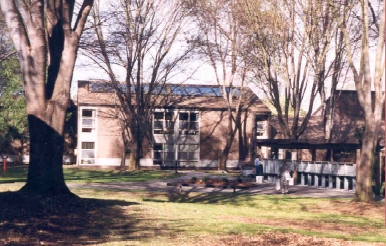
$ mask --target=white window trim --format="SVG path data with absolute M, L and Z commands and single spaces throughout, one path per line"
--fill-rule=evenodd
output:
M 97 138 L 98 132 L 98 107 L 82 106 L 79 107 L 78 116 L 78 137 L 77 150 L 78 156 L 77 161 L 77 165 L 96 165 L 94 164 L 81 164 L 82 159 L 82 142 L 93 142 L 95 143 L 94 148 L 94 163 L 98 162 L 97 161 L 98 145 L 98 136 Z M 95 131 L 93 132 L 82 132 L 82 122 L 83 118 L 82 116 L 82 112 L 84 109 L 89 110 L 95 110 L 95 121 L 94 125 Z
M 198 129 L 197 128 L 198 133 L 190 136 L 200 136 L 201 128 L 201 112 L 196 110 L 191 110 L 167 109 L 155 109 L 154 112 L 164 112 L 162 113 L 169 112 L 173 112 L 175 119 L 176 119 L 174 125 L 174 136 L 172 137 L 177 141 L 173 144 L 174 146 L 175 159 L 174 161 L 179 159 L 178 156 L 180 143 L 177 140 L 181 138 L 182 137 L 186 137 L 190 135 L 188 134 L 181 134 L 179 133 L 180 129 L 179 124 L 180 126 L 179 114 L 182 113 L 194 113 L 198 115 L 197 125 Z M 162 144 L 163 146 L 163 150 L 161 151 L 156 151 L 152 150 L 152 159 L 154 162 L 154 152 L 162 152 L 162 163 L 164 163 L 166 159 L 165 158 L 165 152 L 164 145 L 168 143 L 158 142 L 152 144 Z M 201 146 L 200 143 L 190 143 L 198 145 L 199 150 L 198 153 L 198 159 L 190 162 L 195 162 L 200 163 L 200 155 L 201 149 L 200 151 Z M 154 124 L 155 120 L 153 116 L 152 121 L 152 133 L 154 136 Z M 184 163 L 188 160 L 183 160 Z M 162 134 L 155 134 L 158 135 L 164 135 Z
M 268 137 L 268 131 L 267 127 L 268 125 L 268 121 L 266 120 L 259 120 L 255 121 L 255 126 L 256 138 L 259 139 L 264 139 Z M 258 122 L 261 123 L 263 123 L 263 130 L 258 130 L 257 127 Z M 258 136 L 257 134 L 258 132 L 262 132 L 262 136 Z

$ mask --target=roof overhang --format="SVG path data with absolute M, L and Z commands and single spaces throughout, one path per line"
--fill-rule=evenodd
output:
M 283 149 L 360 149 L 360 143 L 334 142 L 329 142 L 326 140 L 319 140 L 303 139 L 299 140 L 283 139 L 256 139 L 256 145 L 263 146 L 278 148 Z M 377 148 L 378 150 L 383 148 L 384 146 L 380 143 Z

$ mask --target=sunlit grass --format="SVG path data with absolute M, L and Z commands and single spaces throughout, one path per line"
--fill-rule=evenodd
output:
M 104 182 L 141 182 L 155 180 L 159 180 L 173 178 L 181 176 L 182 174 L 171 171 L 150 170 L 150 171 L 143 170 L 139 171 L 123 171 L 110 169 L 96 168 L 90 169 L 92 168 L 68 167 L 64 166 L 64 176 L 66 181 L 71 182 L 89 183 Z M 12 166 L 8 167 L 6 173 L 0 173 L 0 183 L 25 182 L 27 178 L 28 168 L 27 164 L 22 166 Z
M 65 180 L 71 182 L 141 182 L 155 180 L 160 180 L 173 178 L 181 176 L 182 174 L 171 171 L 150 170 L 138 171 L 130 171 L 110 170 L 106 170 L 102 169 L 98 170 L 90 170 L 86 168 L 70 168 L 64 170 Z
M 309 198 L 292 196 L 237 194 L 229 193 L 162 192 L 80 189 L 74 187 L 71 191 L 83 198 L 99 199 L 103 201 L 124 201 L 124 203 L 116 202 L 113 208 L 119 212 L 119 218 L 114 214 L 108 213 L 112 208 L 106 208 L 103 212 L 91 211 L 96 214 L 90 222 L 96 223 L 89 228 L 85 227 L 84 235 L 109 235 L 108 244 L 104 241 L 97 245 L 226 245 L 227 240 L 232 240 L 233 245 L 247 245 L 254 242 L 255 238 L 266 233 L 283 234 L 292 236 L 299 235 L 327 239 L 337 239 L 370 243 L 375 242 L 386 243 L 386 233 L 384 221 L 384 203 L 369 204 L 352 202 L 348 199 L 331 199 Z M 70 183 L 77 182 L 81 183 L 98 182 L 125 182 L 169 179 L 180 175 L 170 171 L 121 171 L 104 169 L 98 170 L 71 167 L 64 169 L 66 181 Z M 9 168 L 6 175 L 0 175 L 0 192 L 17 191 L 22 186 L 27 174 L 27 167 Z M 132 241 L 126 240 L 133 237 Z
M 386 242 L 386 233 L 382 216 L 383 210 L 380 204 L 375 205 L 375 213 L 359 215 L 355 213 L 342 214 L 341 206 L 367 206 L 359 203 L 353 203 L 348 199 L 339 199 L 339 203 L 330 202 L 330 199 L 317 199 L 294 197 L 285 200 L 281 196 L 240 194 L 236 195 L 217 193 L 189 193 L 135 192 L 116 192 L 112 193 L 104 191 L 80 190 L 74 190 L 79 196 L 119 199 L 139 203 L 130 208 L 132 213 L 143 218 L 154 227 L 168 229 L 160 234 L 154 233 L 149 242 L 143 241 L 144 244 L 157 241 L 160 245 L 168 245 L 168 240 L 174 236 L 167 234 L 168 231 L 177 232 L 183 237 L 194 240 L 201 237 L 212 236 L 236 235 L 249 237 L 269 232 L 295 233 L 300 235 L 333 238 L 352 241 L 375 242 Z M 325 203 L 329 203 L 331 207 L 325 210 Z
M 3 183 L 23 182 L 25 182 L 27 177 L 28 167 L 29 166 L 8 166 L 5 171 L 3 167 L 2 168 L 0 171 L 0 184 Z

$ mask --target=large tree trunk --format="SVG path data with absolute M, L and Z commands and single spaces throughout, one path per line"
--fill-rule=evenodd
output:
M 373 45 L 373 41 L 370 37 L 370 24 L 375 20 L 369 21 L 369 0 L 359 1 L 361 12 L 361 17 L 359 23 L 362 29 L 360 56 L 360 66 L 358 70 L 355 65 L 353 53 L 351 49 L 352 45 L 347 27 L 350 23 L 345 19 L 340 23 L 340 27 L 344 36 L 348 64 L 352 72 L 360 103 L 365 115 L 365 131 L 362 141 L 360 162 L 357 168 L 357 185 L 354 200 L 358 201 L 369 202 L 373 202 L 373 189 L 372 185 L 373 177 L 374 158 L 379 135 L 384 104 L 384 95 L 381 82 L 384 80 L 384 59 L 381 58 L 384 54 L 384 39 L 385 15 L 382 15 L 379 25 L 378 34 L 379 34 L 377 42 L 374 63 L 374 74 L 371 73 L 370 60 L 370 49 Z M 345 17 L 350 11 L 352 6 L 345 2 L 344 10 Z M 374 88 L 374 92 L 372 94 L 372 88 Z
M 140 161 L 142 157 L 142 140 L 137 140 L 136 144 L 137 144 L 136 148 L 135 159 L 135 163 L 134 170 L 139 170 L 140 166 Z
M 247 159 L 248 155 L 250 152 L 250 147 L 252 147 L 248 144 L 247 125 L 248 112 L 245 112 L 244 115 L 244 120 L 243 122 L 239 124 L 238 130 L 239 146 L 239 162 L 245 161 Z
M 140 169 L 140 160 L 142 157 L 142 147 L 143 137 L 141 137 L 141 133 L 139 132 L 140 130 L 137 124 L 132 124 L 132 125 L 129 130 L 131 132 L 130 134 L 132 138 L 132 143 L 130 146 L 130 159 L 128 169 L 129 170 L 131 171 Z
M 29 164 L 27 181 L 25 185 L 20 191 L 25 193 L 49 196 L 55 195 L 72 194 L 66 185 L 64 180 L 62 163 L 63 153 L 63 146 L 64 142 L 63 135 L 58 133 L 50 126 L 38 118 L 29 114 L 28 118 L 30 134 L 30 162 Z M 54 119 L 58 121 L 62 119 Z
M 32 89 L 26 90 L 27 109 L 30 138 L 30 159 L 29 168 L 26 185 L 21 190 L 21 192 L 50 196 L 55 195 L 68 195 L 72 194 L 64 182 L 63 165 L 64 129 L 66 114 L 69 104 L 69 97 L 72 74 L 68 74 L 74 69 L 77 47 L 70 39 L 69 41 L 63 41 L 64 47 L 61 54 L 56 54 L 52 48 L 51 56 L 57 55 L 51 58 L 51 62 L 48 71 L 46 87 L 42 90 L 46 93 L 37 93 Z M 31 101 L 32 98 L 42 98 L 46 99 L 43 101 Z M 66 61 L 61 57 L 67 57 Z M 31 80 L 32 85 L 35 81 Z
M 226 162 L 228 158 L 229 152 L 229 148 L 225 148 L 221 153 L 219 159 L 218 170 L 221 171 L 227 171 Z
M 372 183 L 373 181 L 373 171 L 375 156 L 376 146 L 378 134 L 378 131 L 374 131 L 374 127 L 366 127 L 364 134 L 364 138 L 362 139 L 361 156 L 359 165 L 356 171 L 356 183 L 357 189 L 356 187 L 354 199 L 356 201 L 371 202 L 374 200 L 373 187 Z M 371 124 L 371 122 L 366 122 L 366 125 Z
M 135 161 L 131 163 L 130 170 L 139 170 L 140 166 L 140 161 L 142 157 L 142 148 L 143 138 L 140 127 L 141 124 L 137 123 L 136 123 L 132 129 L 135 129 L 135 132 L 131 133 L 134 138 L 134 143 L 133 148 L 131 152 L 133 157 L 133 161 Z
M 89 12 L 93 4 L 93 0 L 85 0 L 79 6 L 78 14 L 74 13 L 75 1 L 48 1 L 36 0 L 27 2 L 20 0 L 3 0 L 0 6 L 5 15 L 7 24 L 18 55 L 24 82 L 30 138 L 30 161 L 27 182 L 20 192 L 49 196 L 54 195 L 71 194 L 64 181 L 62 162 L 64 139 L 63 134 L 65 118 L 69 103 L 70 89 L 77 52 L 78 44 Z
M 224 149 L 222 150 L 220 155 L 219 158 L 218 170 L 221 171 L 227 171 L 226 162 L 231 149 L 231 147 L 235 137 L 237 129 L 240 125 L 241 124 L 236 124 L 235 128 L 234 126 L 233 128 L 233 120 L 232 109 L 228 107 L 228 120 L 227 118 L 228 123 L 226 137 L 226 141 Z M 237 115 L 241 112 L 237 111 L 236 113 Z M 237 117 L 236 121 L 239 120 L 240 117 Z

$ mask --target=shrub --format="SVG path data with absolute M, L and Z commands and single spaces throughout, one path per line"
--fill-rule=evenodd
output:
M 192 177 L 191 180 L 192 182 L 196 182 L 197 180 L 197 178 L 196 177 Z
M 227 183 L 228 181 L 228 179 L 224 177 L 220 180 L 223 182 Z
M 202 180 L 202 182 L 207 182 L 209 179 L 209 177 L 203 177 Z

